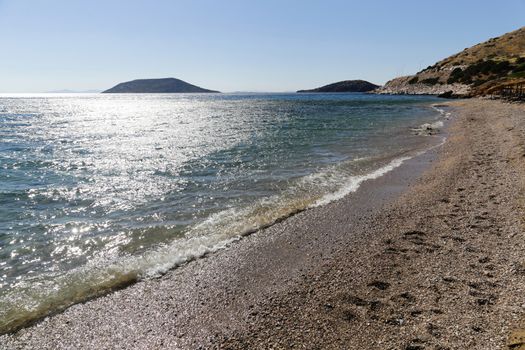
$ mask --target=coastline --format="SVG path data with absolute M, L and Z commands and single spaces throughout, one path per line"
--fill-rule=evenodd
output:
M 492 349 L 501 346 L 525 309 L 520 298 L 525 291 L 519 253 L 525 248 L 517 213 L 523 210 L 523 203 L 517 203 L 517 189 L 523 189 L 523 165 L 519 161 L 523 150 L 523 120 L 520 125 L 516 115 L 523 114 L 524 107 L 490 101 L 472 100 L 453 103 L 457 115 L 451 125 L 451 138 L 444 146 L 409 160 L 384 176 L 364 183 L 357 191 L 336 202 L 304 211 L 235 243 L 235 247 L 214 253 L 212 258 L 199 259 L 170 272 L 159 279 L 143 281 L 124 289 L 70 308 L 16 333 L 0 337 L 1 348 L 132 348 L 263 347 L 300 347 L 305 344 L 337 348 L 380 348 L 471 347 Z M 493 126 L 490 122 L 491 114 L 501 110 L 501 115 Z

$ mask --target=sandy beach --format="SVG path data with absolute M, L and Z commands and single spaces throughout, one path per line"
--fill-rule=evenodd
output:
M 16 332 L 0 337 L 0 349 L 176 349 L 219 348 L 242 349 L 254 348 L 357 349 L 522 349 L 519 327 L 525 318 L 525 241 L 524 236 L 525 202 L 525 105 L 473 99 L 450 103 L 453 117 L 448 129 L 446 144 L 411 160 L 382 177 L 365 183 L 357 191 L 334 203 L 304 211 L 245 238 L 220 251 L 182 266 L 157 279 L 143 281 L 105 296 L 77 305 Z

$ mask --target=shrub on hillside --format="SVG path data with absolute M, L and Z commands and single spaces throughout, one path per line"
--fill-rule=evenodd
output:
M 457 67 L 451 73 L 447 81 L 448 84 L 452 84 L 458 82 L 464 75 L 463 71 L 461 68 Z
M 525 71 L 525 63 L 523 63 L 519 65 L 512 70 L 515 72 L 520 72 Z
M 438 77 L 434 78 L 428 78 L 421 81 L 421 83 L 428 85 L 434 85 L 438 83 L 439 79 Z
M 510 62 L 508 61 L 501 61 L 492 66 L 491 71 L 491 72 L 496 74 L 499 75 L 505 75 L 510 71 L 511 67 Z
M 479 79 L 475 81 L 474 81 L 472 85 L 475 87 L 479 86 L 490 80 L 491 79 Z

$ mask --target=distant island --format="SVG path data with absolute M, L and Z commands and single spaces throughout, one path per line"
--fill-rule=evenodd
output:
M 368 92 L 377 89 L 379 86 L 364 80 L 347 80 L 334 83 L 317 88 L 308 90 L 302 90 L 296 91 L 299 93 L 315 93 L 338 92 Z
M 191 84 L 176 78 L 164 78 L 160 79 L 139 79 L 121 83 L 107 90 L 103 91 L 103 93 L 217 93 L 220 91 L 216 91 L 202 88 Z

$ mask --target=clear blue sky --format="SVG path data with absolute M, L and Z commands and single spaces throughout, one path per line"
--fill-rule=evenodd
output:
M 61 0 L 0 0 L 0 92 L 36 92 L 63 89 L 106 89 L 119 82 L 140 78 L 176 77 L 204 87 L 224 91 L 287 91 L 314 87 L 341 80 L 361 78 L 381 84 L 395 76 L 412 73 L 464 48 L 525 25 L 525 0 L 429 1 L 362 1 L 226 0 L 150 1 L 118 0 L 91 1 Z

